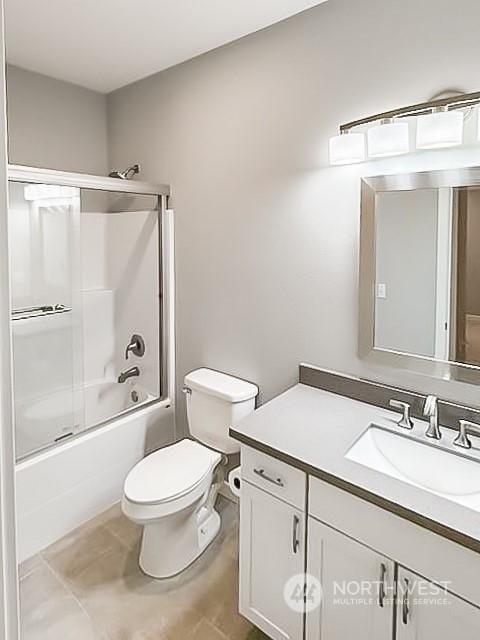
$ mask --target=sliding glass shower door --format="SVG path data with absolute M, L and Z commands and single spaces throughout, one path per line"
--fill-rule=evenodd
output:
M 14 396 L 17 458 L 23 458 L 161 397 L 161 299 L 161 214 L 158 196 L 97 189 L 91 190 L 74 187 L 9 181 L 9 231 L 10 239 Z
M 29 184 L 10 181 L 9 186 L 9 225 L 11 256 L 11 276 L 13 359 L 17 458 L 41 449 L 47 444 L 59 441 L 74 433 L 83 422 L 83 374 L 80 290 L 80 246 L 78 241 L 80 218 L 80 190 L 73 187 Z

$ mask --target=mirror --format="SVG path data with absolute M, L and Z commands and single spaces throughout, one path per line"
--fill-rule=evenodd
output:
M 360 282 L 360 351 L 362 356 L 387 363 L 411 367 L 445 375 L 455 373 L 455 377 L 480 378 L 480 168 L 427 172 L 414 174 L 367 178 L 362 181 L 361 259 Z

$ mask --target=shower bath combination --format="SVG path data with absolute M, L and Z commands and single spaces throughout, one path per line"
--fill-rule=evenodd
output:
M 16 383 L 14 387 L 17 455 L 19 460 L 38 453 L 123 415 L 134 408 L 159 400 L 166 385 L 160 378 L 165 369 L 160 362 L 166 351 L 160 344 L 165 334 L 158 288 L 163 268 L 160 249 L 162 222 L 168 187 L 130 180 L 140 169 L 136 164 L 122 172 L 123 179 L 114 181 L 106 177 L 75 174 L 73 186 L 71 174 L 9 166 L 9 213 L 15 269 L 12 288 L 13 363 Z M 128 278 L 124 277 L 124 262 L 128 263 Z M 23 250 L 24 245 L 33 248 L 27 255 Z M 99 200 L 92 199 L 93 189 L 99 196 Z M 103 269 L 106 259 L 110 269 Z

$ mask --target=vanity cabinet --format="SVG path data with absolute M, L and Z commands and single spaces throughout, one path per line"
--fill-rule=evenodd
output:
M 457 638 L 464 640 L 478 640 L 480 636 L 480 609 L 445 590 L 444 586 L 435 585 L 424 578 L 400 566 L 398 572 L 398 599 L 396 627 L 396 640 L 450 640 Z
M 450 640 L 480 640 L 480 555 L 473 551 L 331 484 L 310 476 L 307 507 L 306 474 L 272 457 L 242 446 L 242 479 L 240 505 L 240 613 L 258 627 L 273 640 Z M 310 609 L 308 584 L 306 590 L 307 613 L 289 607 L 283 593 L 287 580 L 305 572 L 320 581 L 323 595 L 320 606 Z
M 290 577 L 304 572 L 305 552 L 305 514 L 299 509 L 246 482 L 242 482 L 240 519 L 241 523 L 239 569 L 240 575 L 239 612 L 274 640 L 303 640 L 303 616 L 286 605 L 283 594 L 284 586 Z
M 308 530 L 307 572 L 319 580 L 322 587 L 322 596 L 321 605 L 307 613 L 306 640 L 340 640 L 351 638 L 358 640 L 384 640 L 393 638 L 395 566 L 391 560 L 329 527 L 309 517 Z

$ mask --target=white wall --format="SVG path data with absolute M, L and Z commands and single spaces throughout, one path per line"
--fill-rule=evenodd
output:
M 142 177 L 172 183 L 176 225 L 177 287 L 177 385 L 187 371 L 204 364 L 258 382 L 262 403 L 297 381 L 299 361 L 355 374 L 359 374 L 479 403 L 477 389 L 399 372 L 369 368 L 357 359 L 357 297 L 360 175 L 480 161 L 480 151 L 423 153 L 414 159 L 400 158 L 352 167 L 327 168 L 328 138 L 343 121 L 428 99 L 438 92 L 453 87 L 466 91 L 478 91 L 478 73 L 480 4 L 475 0 L 405 0 L 401 2 L 332 0 L 303 14 L 193 60 L 112 93 L 108 101 L 111 164 L 122 166 L 134 157 L 142 166 Z M 185 416 L 182 395 L 179 416 Z
M 106 96 L 96 92 L 40 74 L 9 65 L 7 69 L 8 129 L 9 163 L 38 167 L 103 175 L 108 173 L 108 155 L 106 109 Z

